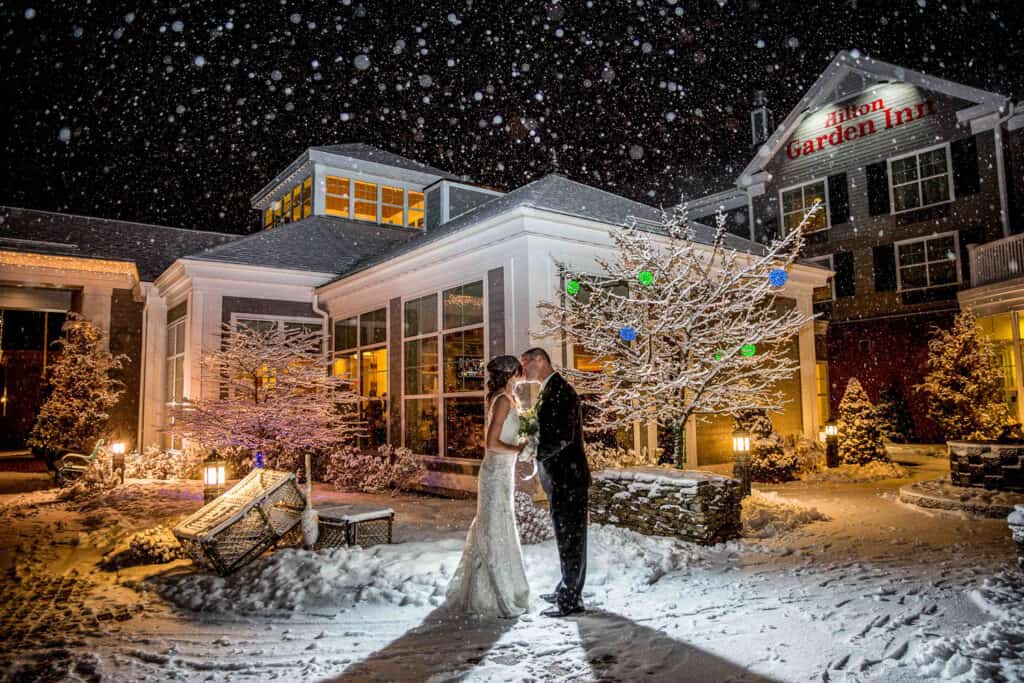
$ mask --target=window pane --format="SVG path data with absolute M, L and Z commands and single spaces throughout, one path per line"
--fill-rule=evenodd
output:
M 579 344 L 574 344 L 573 349 L 573 365 L 576 370 L 588 372 L 602 372 L 604 363 L 598 362 L 594 355 L 583 346 Z
M 913 289 L 927 286 L 927 281 L 926 266 L 922 265 L 908 268 L 902 268 L 900 271 L 902 289 Z
M 892 162 L 891 166 L 893 178 L 892 183 L 897 185 L 909 182 L 917 179 L 917 157 L 909 157 L 901 159 Z
M 925 178 L 946 172 L 946 155 L 944 147 L 921 154 L 919 164 L 921 177 Z
M 165 366 L 165 402 L 171 403 L 170 402 L 174 401 L 174 392 L 175 388 L 174 375 L 175 361 L 172 359 L 167 359 Z
M 307 176 L 303 182 L 302 191 L 302 217 L 306 217 L 311 214 L 312 198 L 312 178 Z
M 386 224 L 403 225 L 403 210 L 402 206 L 394 206 L 382 204 L 381 209 L 381 222 Z
M 386 309 L 379 309 L 379 310 L 360 315 L 360 345 L 369 345 L 386 342 Z
M 406 395 L 433 394 L 437 392 L 439 363 L 438 354 L 438 337 L 430 337 L 405 343 L 405 391 Z
M 387 390 L 387 348 L 381 348 L 362 352 L 361 373 L 360 383 L 361 381 L 360 395 L 365 397 L 378 398 L 386 398 Z
M 344 320 L 336 321 L 334 329 L 334 350 L 337 351 L 355 348 L 357 345 L 357 318 L 353 317 Z
M 282 209 L 281 202 L 279 201 L 274 204 L 274 222 L 275 226 L 282 224 Z
M 917 207 L 920 205 L 919 196 L 919 186 L 916 182 L 915 183 L 894 188 L 894 196 L 895 210 L 900 211 Z
M 174 391 L 173 400 L 180 401 L 184 398 L 184 393 L 183 389 L 184 383 L 184 356 L 178 356 L 174 362 Z
M 377 221 L 377 184 L 360 181 L 355 181 L 355 195 L 354 218 L 361 220 L 373 221 Z
M 472 458 L 483 458 L 484 414 L 484 401 L 482 397 L 445 398 L 446 440 L 445 455 L 449 457 Z
M 824 206 L 826 202 L 825 183 L 822 181 L 804 187 L 804 210 L 808 212 L 815 202 L 820 202 L 822 206 L 822 213 L 824 210 Z
M 483 324 L 483 285 L 481 280 L 473 283 L 447 290 L 443 294 L 443 317 L 445 330 L 474 324 Z
M 948 175 L 941 175 L 923 181 L 921 186 L 922 194 L 922 205 L 928 205 L 935 204 L 947 201 L 949 197 Z
M 444 335 L 444 392 L 483 391 L 484 385 L 483 328 L 478 328 L 450 334 Z
M 929 270 L 930 286 L 936 286 L 953 284 L 957 283 L 956 264 L 954 261 L 945 260 L 937 263 L 933 263 L 928 266 Z
M 437 294 L 433 294 L 405 303 L 404 335 L 408 337 L 435 332 L 437 328 Z
M 284 195 L 281 200 L 282 210 L 282 218 L 284 223 L 290 222 L 291 216 L 291 197 L 290 193 Z
M 832 282 L 831 277 L 828 285 L 821 287 L 814 288 L 813 293 L 813 302 L 816 303 L 825 302 L 833 300 L 833 294 L 831 282 Z
M 183 354 L 185 350 L 185 338 L 186 326 L 183 321 L 175 327 L 175 354 Z
M 357 380 L 356 353 L 347 353 L 337 356 L 334 360 L 332 366 L 332 374 L 339 377 L 345 377 L 352 380 Z M 354 387 L 348 387 L 350 388 L 354 390 Z
M 944 237 L 928 240 L 927 245 L 927 261 L 951 260 L 955 260 L 955 242 L 953 234 Z
M 925 246 L 924 242 L 915 242 L 913 243 L 899 245 L 898 249 L 899 259 L 899 264 L 903 266 L 908 265 L 923 263 L 925 259 L 925 254 L 924 250 Z
M 412 227 L 424 227 L 424 194 L 420 192 L 408 191 L 408 217 L 407 224 Z
M 783 213 L 789 213 L 803 209 L 802 192 L 801 188 L 798 188 L 784 192 L 782 196 Z
M 372 399 L 363 402 L 361 406 L 362 419 L 365 424 L 366 436 L 359 439 L 361 446 L 365 448 L 376 448 L 387 443 L 387 400 Z
M 405 399 L 405 446 L 416 454 L 437 456 L 438 452 L 438 419 L 436 399 L 430 398 L 426 399 Z
M 292 220 L 297 221 L 301 219 L 302 202 L 301 193 L 301 185 L 296 185 L 293 189 L 291 194 L 292 198 L 291 202 L 292 204 Z
M 808 232 L 824 229 L 828 227 L 827 220 L 828 209 L 824 201 L 817 211 L 808 223 L 805 229 Z M 808 208 L 809 209 L 811 205 L 809 203 Z
M 802 212 L 794 212 L 796 213 L 784 214 L 784 228 L 787 234 L 797 229 L 803 218 Z
M 270 227 L 273 223 L 273 211 L 272 207 L 268 207 L 264 213 L 264 227 Z
M 325 210 L 325 214 L 345 217 L 349 216 L 349 179 L 331 176 L 327 176 L 326 181 Z

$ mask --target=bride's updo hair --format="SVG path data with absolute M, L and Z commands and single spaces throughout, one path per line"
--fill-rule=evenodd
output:
M 502 392 L 511 378 L 522 374 L 522 365 L 516 357 L 508 355 L 494 357 L 487 365 L 487 394 L 486 401 L 488 405 L 493 397 Z

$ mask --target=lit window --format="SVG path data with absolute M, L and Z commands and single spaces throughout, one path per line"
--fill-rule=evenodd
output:
M 382 223 L 397 225 L 403 225 L 403 211 L 404 193 L 402 189 L 388 186 L 382 186 L 381 191 L 381 219 Z
M 830 409 L 828 369 L 828 361 L 817 361 L 815 367 L 816 390 L 820 421 L 823 423 L 830 419 Z
M 282 214 L 282 206 L 280 200 L 273 205 L 274 218 L 273 223 L 274 226 L 280 225 L 283 221 Z
M 951 200 L 952 194 L 948 144 L 941 147 L 899 158 L 890 160 L 890 175 L 892 190 L 894 213 L 945 203 Z
M 897 279 L 899 291 L 904 291 L 954 285 L 959 282 L 958 258 L 959 245 L 956 231 L 940 235 L 900 242 L 896 242 Z
M 781 191 L 781 209 L 783 228 L 786 234 L 796 229 L 804 219 L 805 215 L 817 201 L 821 206 L 805 227 L 805 232 L 811 232 L 828 228 L 828 217 L 829 211 L 826 190 L 826 184 L 824 180 L 819 180 L 803 185 Z
M 407 225 L 411 227 L 424 227 L 424 195 L 422 192 L 408 191 L 408 216 Z
M 307 176 L 303 182 L 302 187 L 302 217 L 305 218 L 312 214 L 312 177 Z
M 326 181 L 325 206 L 325 214 L 344 217 L 349 217 L 350 183 L 349 178 L 327 176 Z
M 377 185 L 373 183 L 369 183 L 357 180 L 354 184 L 355 186 L 354 219 L 377 222 Z
M 291 193 L 292 213 L 292 221 L 297 221 L 301 219 L 302 215 L 302 207 L 301 186 L 296 184 Z
M 264 213 L 264 228 L 272 227 L 274 220 L 274 216 L 273 207 L 268 207 Z
M 286 193 L 282 198 L 281 202 L 282 212 L 282 223 L 288 223 L 291 219 L 291 193 Z

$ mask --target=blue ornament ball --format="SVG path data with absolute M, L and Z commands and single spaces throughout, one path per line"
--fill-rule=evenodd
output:
M 622 340 L 626 342 L 631 342 L 637 337 L 637 333 L 635 329 L 630 326 L 625 326 L 619 330 L 619 335 Z
M 771 271 L 769 277 L 770 284 L 775 287 L 782 287 L 787 282 L 788 274 L 784 269 L 778 268 Z

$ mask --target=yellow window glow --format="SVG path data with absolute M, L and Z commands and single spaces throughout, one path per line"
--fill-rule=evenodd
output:
M 264 227 L 267 228 L 271 227 L 273 225 L 274 215 L 272 207 L 268 207 L 264 213 Z
M 411 227 L 424 227 L 424 194 L 421 192 L 410 191 L 408 193 L 408 216 L 407 225 Z
M 312 199 L 312 178 L 308 175 L 304 180 L 302 186 L 302 217 L 304 218 L 311 215 Z
M 301 186 L 296 184 L 291 193 L 292 200 L 292 220 L 297 221 L 301 219 L 302 215 L 302 207 Z
M 400 188 L 386 186 L 382 186 L 381 222 L 396 225 L 403 225 L 403 211 L 404 191 Z
M 325 214 L 344 217 L 349 217 L 349 179 L 340 177 L 327 176 L 326 181 L 325 206 Z
M 282 213 L 282 223 L 288 223 L 291 219 L 291 196 L 289 192 L 283 196 L 281 201 Z
M 376 222 L 377 218 L 377 185 L 373 183 L 369 183 L 361 181 L 355 181 L 354 219 Z

